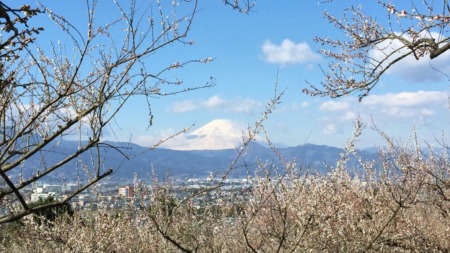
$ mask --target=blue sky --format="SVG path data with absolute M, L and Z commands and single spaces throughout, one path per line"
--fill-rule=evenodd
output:
M 379 129 L 405 141 L 413 128 L 417 129 L 419 138 L 434 142 L 449 125 L 448 102 L 448 78 L 431 69 L 428 58 L 417 61 L 409 59 L 403 64 L 392 69 L 379 83 L 369 96 L 360 103 L 355 95 L 337 99 L 311 97 L 301 92 L 307 82 L 318 83 L 323 77 L 319 66 L 326 66 L 328 60 L 317 53 L 321 46 L 313 42 L 314 35 L 342 38 L 342 34 L 324 19 L 322 14 L 325 9 L 339 17 L 348 3 L 318 4 L 317 0 L 311 1 L 258 1 L 250 15 L 240 14 L 223 5 L 221 0 L 199 1 L 199 10 L 195 17 L 189 39 L 195 41 L 193 46 L 176 45 L 147 60 L 147 67 L 151 68 L 159 64 L 212 57 L 214 61 L 207 64 L 192 65 L 170 74 L 192 86 L 202 85 L 214 78 L 216 86 L 183 94 L 155 99 L 151 101 L 155 124 L 147 130 L 147 114 L 144 98 L 137 98 L 129 102 L 110 129 L 105 134 L 105 139 L 118 140 L 130 140 L 144 146 L 150 146 L 159 140 L 194 123 L 193 131 L 216 119 L 225 119 L 242 128 L 255 122 L 263 111 L 265 103 L 272 98 L 278 72 L 278 91 L 286 90 L 281 103 L 265 123 L 266 130 L 273 142 L 293 146 L 305 143 L 322 144 L 343 147 L 353 131 L 353 120 L 359 115 L 368 126 L 358 146 L 369 147 L 384 144 L 379 135 L 370 129 L 373 121 Z M 448 51 L 431 64 L 445 73 L 450 73 L 450 55 Z M 386 10 L 369 1 L 362 1 L 363 7 L 382 19 L 387 16 Z M 62 11 L 76 7 L 75 2 L 54 1 L 48 6 Z M 165 147 L 176 148 L 178 142 L 187 141 L 183 135 Z M 68 13 L 67 19 L 75 19 L 74 14 Z M 80 27 L 86 25 L 80 21 Z

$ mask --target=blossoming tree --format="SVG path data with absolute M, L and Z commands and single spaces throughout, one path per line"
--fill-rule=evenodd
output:
M 326 19 L 344 34 L 344 39 L 335 39 L 327 37 L 318 37 L 314 40 L 325 47 L 320 52 L 330 60 L 328 67 L 323 69 L 325 80 L 318 84 L 309 83 L 309 87 L 304 89 L 305 93 L 315 96 L 328 96 L 332 98 L 340 97 L 353 93 L 357 93 L 360 100 L 367 96 L 383 75 L 394 66 L 412 58 L 418 60 L 427 56 L 431 61 L 450 49 L 449 33 L 450 15 L 450 7 L 447 0 L 441 1 L 412 1 L 408 2 L 375 0 L 376 4 L 385 11 L 385 17 L 375 16 L 366 13 L 364 6 L 352 6 L 346 9 L 342 17 L 337 17 L 328 12 L 324 12 Z
M 16 220 L 46 208 L 60 206 L 101 179 L 113 173 L 114 168 L 104 168 L 100 151 L 106 148 L 119 149 L 101 141 L 104 130 L 115 118 L 127 102 L 137 96 L 144 96 L 148 101 L 155 97 L 167 96 L 212 86 L 211 80 L 200 86 L 188 86 L 178 79 L 171 79 L 165 74 L 189 64 L 210 62 L 213 58 L 196 59 L 165 65 L 148 65 L 154 61 L 155 53 L 173 44 L 192 45 L 192 41 L 187 38 L 197 9 L 197 1 L 186 0 L 174 1 L 102 1 L 90 0 L 84 2 L 84 6 L 67 12 L 76 11 L 78 15 L 77 20 L 69 20 L 42 4 L 34 7 L 24 5 L 17 7 L 0 2 L 0 23 L 1 29 L 0 54 L 0 175 L 0 204 L 10 208 L 9 213 L 0 217 L 0 224 Z M 64 199 L 43 205 L 30 205 L 23 193 L 25 188 L 60 169 L 66 164 L 76 159 L 78 165 L 75 169 L 90 179 L 81 183 L 75 192 Z M 71 135 L 78 136 L 78 149 L 72 152 L 64 153 L 64 157 L 57 161 L 46 160 L 47 152 L 58 152 L 60 140 Z M 41 34 L 46 28 L 33 26 L 41 23 L 33 21 L 48 15 L 54 26 L 49 28 L 52 32 L 59 32 L 63 37 L 47 46 L 39 46 L 38 42 L 43 39 L 41 44 L 48 43 Z M 253 5 L 250 1 L 226 1 L 225 5 L 246 14 Z M 42 163 L 31 166 L 24 166 L 29 158 L 34 156 L 40 156 Z M 88 21 L 84 31 L 73 22 Z M 152 125 L 152 115 L 149 101 L 148 105 L 149 115 L 148 124 Z M 89 161 L 79 159 L 83 153 L 91 157 Z M 108 8 L 108 16 L 101 12 L 101 8 Z M 73 48 L 72 53 L 67 53 L 67 48 Z

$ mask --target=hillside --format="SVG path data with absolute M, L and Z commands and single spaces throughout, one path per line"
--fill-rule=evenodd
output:
M 187 177 L 204 177 L 212 173 L 218 173 L 226 171 L 229 167 L 231 162 L 236 158 L 237 152 L 233 149 L 209 150 L 192 150 L 150 149 L 131 143 L 106 142 L 100 150 L 102 169 L 113 168 L 115 172 L 112 177 L 115 180 L 130 180 L 136 175 L 141 178 L 151 178 L 154 173 L 160 177 L 165 177 L 169 172 L 172 177 L 180 178 Z M 305 167 L 324 173 L 326 169 L 326 164 L 333 165 L 339 159 L 343 149 L 321 145 L 305 144 L 294 147 L 279 148 L 279 152 L 285 159 L 290 161 L 295 160 L 299 166 Z M 230 176 L 235 177 L 243 177 L 253 173 L 259 162 L 267 162 L 280 165 L 280 161 L 270 149 L 254 141 L 249 146 L 244 155 L 238 161 Z M 61 141 L 53 152 L 46 152 L 33 156 L 24 163 L 22 173 L 26 178 L 38 167 L 42 168 L 56 163 L 77 149 L 78 143 L 74 141 Z M 85 173 L 80 164 L 84 163 L 87 167 L 97 161 L 97 155 L 86 153 L 64 165 L 62 169 L 48 175 L 46 180 L 75 180 L 79 177 L 83 178 Z M 360 151 L 361 156 L 365 159 L 375 159 L 376 153 Z M 113 146 L 118 148 L 110 148 Z

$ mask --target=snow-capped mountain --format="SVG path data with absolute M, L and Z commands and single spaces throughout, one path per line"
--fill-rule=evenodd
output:
M 240 145 L 242 141 L 242 132 L 244 128 L 235 122 L 224 119 L 218 119 L 212 121 L 188 134 L 176 137 L 164 144 L 163 147 L 175 150 L 215 150 L 232 149 Z

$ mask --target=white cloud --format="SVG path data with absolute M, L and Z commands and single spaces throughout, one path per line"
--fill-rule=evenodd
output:
M 173 112 L 180 113 L 201 110 L 207 109 L 208 110 L 222 110 L 234 112 L 239 113 L 253 113 L 258 111 L 262 108 L 262 104 L 260 102 L 250 99 L 245 98 L 229 100 L 224 99 L 219 96 L 215 95 L 205 100 L 188 100 L 176 102 L 170 106 L 169 110 Z
M 364 98 L 360 104 L 356 97 L 346 97 L 339 100 L 329 100 L 318 105 L 321 112 L 321 117 L 316 122 L 321 125 L 322 134 L 333 135 L 333 134 L 346 133 L 352 131 L 350 122 L 352 122 L 355 118 L 360 117 L 363 122 L 369 125 L 373 123 L 383 130 L 387 130 L 402 134 L 402 129 L 414 126 L 430 131 L 439 132 L 442 130 L 442 126 L 448 123 L 444 123 L 447 117 L 441 115 L 448 115 L 448 107 L 449 96 L 446 91 L 419 91 L 415 92 L 408 92 L 390 93 L 378 95 L 370 95 Z
M 326 101 L 328 102 L 326 102 L 322 103 L 319 108 L 322 111 L 340 111 L 348 109 L 350 105 L 348 102 Z
M 231 105 L 229 106 L 229 110 L 239 113 L 253 113 L 261 109 L 262 108 L 262 104 L 261 103 L 254 100 L 248 99 L 239 99 L 241 100 L 237 100 L 231 101 Z
M 325 125 L 323 129 L 323 133 L 327 135 L 329 135 L 336 134 L 338 131 L 336 124 L 330 123 L 332 124 Z
M 301 111 L 305 113 L 307 112 L 309 107 L 310 107 L 310 102 L 304 101 L 300 103 L 294 101 L 287 105 L 283 107 L 277 109 L 277 111 L 284 111 L 288 110 L 297 111 Z
M 426 108 L 424 108 L 420 110 L 421 114 L 421 115 L 426 116 L 431 116 L 435 113 L 431 110 Z
M 279 46 L 269 41 L 264 42 L 262 49 L 264 55 L 264 59 L 269 62 L 272 63 L 284 65 L 288 64 L 318 62 L 322 58 L 316 53 L 314 53 L 306 42 L 303 42 L 296 44 L 292 41 L 286 38 Z
M 356 113 L 349 111 L 347 111 L 344 116 L 344 120 L 350 121 L 351 120 L 355 120 L 357 117 Z
M 414 118 L 418 116 L 418 110 L 407 108 L 396 107 L 394 106 L 395 107 L 390 107 L 382 108 L 381 113 L 385 115 L 390 117 L 395 120 L 396 119 Z
M 194 101 L 187 100 L 185 101 L 177 102 L 173 104 L 172 105 L 170 109 L 174 112 L 179 113 L 187 112 L 196 110 L 198 109 L 198 105 L 195 104 Z
M 387 72 L 389 74 L 397 74 L 406 80 L 416 82 L 428 82 L 433 81 L 435 82 L 447 77 L 443 73 L 450 73 L 450 52 L 446 52 L 433 60 L 430 60 L 429 56 L 422 57 L 417 60 L 412 54 L 392 66 Z M 409 50 L 404 48 L 400 50 L 398 49 L 405 45 L 398 40 L 387 40 L 377 45 L 377 49 L 371 50 L 369 53 L 370 57 L 376 61 L 380 61 L 390 54 L 393 53 L 383 65 L 385 67 L 396 58 L 408 52 Z M 438 41 L 439 37 L 439 33 L 432 32 L 430 35 Z M 428 38 L 431 36 L 427 33 L 423 33 L 420 37 Z M 402 37 L 406 39 L 411 40 L 407 35 L 402 34 Z
M 448 95 L 446 92 L 438 91 L 419 91 L 415 92 L 407 92 L 393 93 L 389 93 L 382 95 L 371 95 L 366 98 L 362 101 L 362 105 L 371 106 L 377 106 L 402 107 L 425 106 L 433 104 L 434 105 L 446 105 L 448 99 Z
M 310 102 L 304 101 L 303 101 L 300 106 L 302 109 L 308 108 L 310 104 L 308 103 Z
M 215 95 L 204 101 L 200 103 L 200 107 L 202 107 L 210 109 L 220 108 L 226 106 L 226 101 L 218 96 L 216 95 Z

